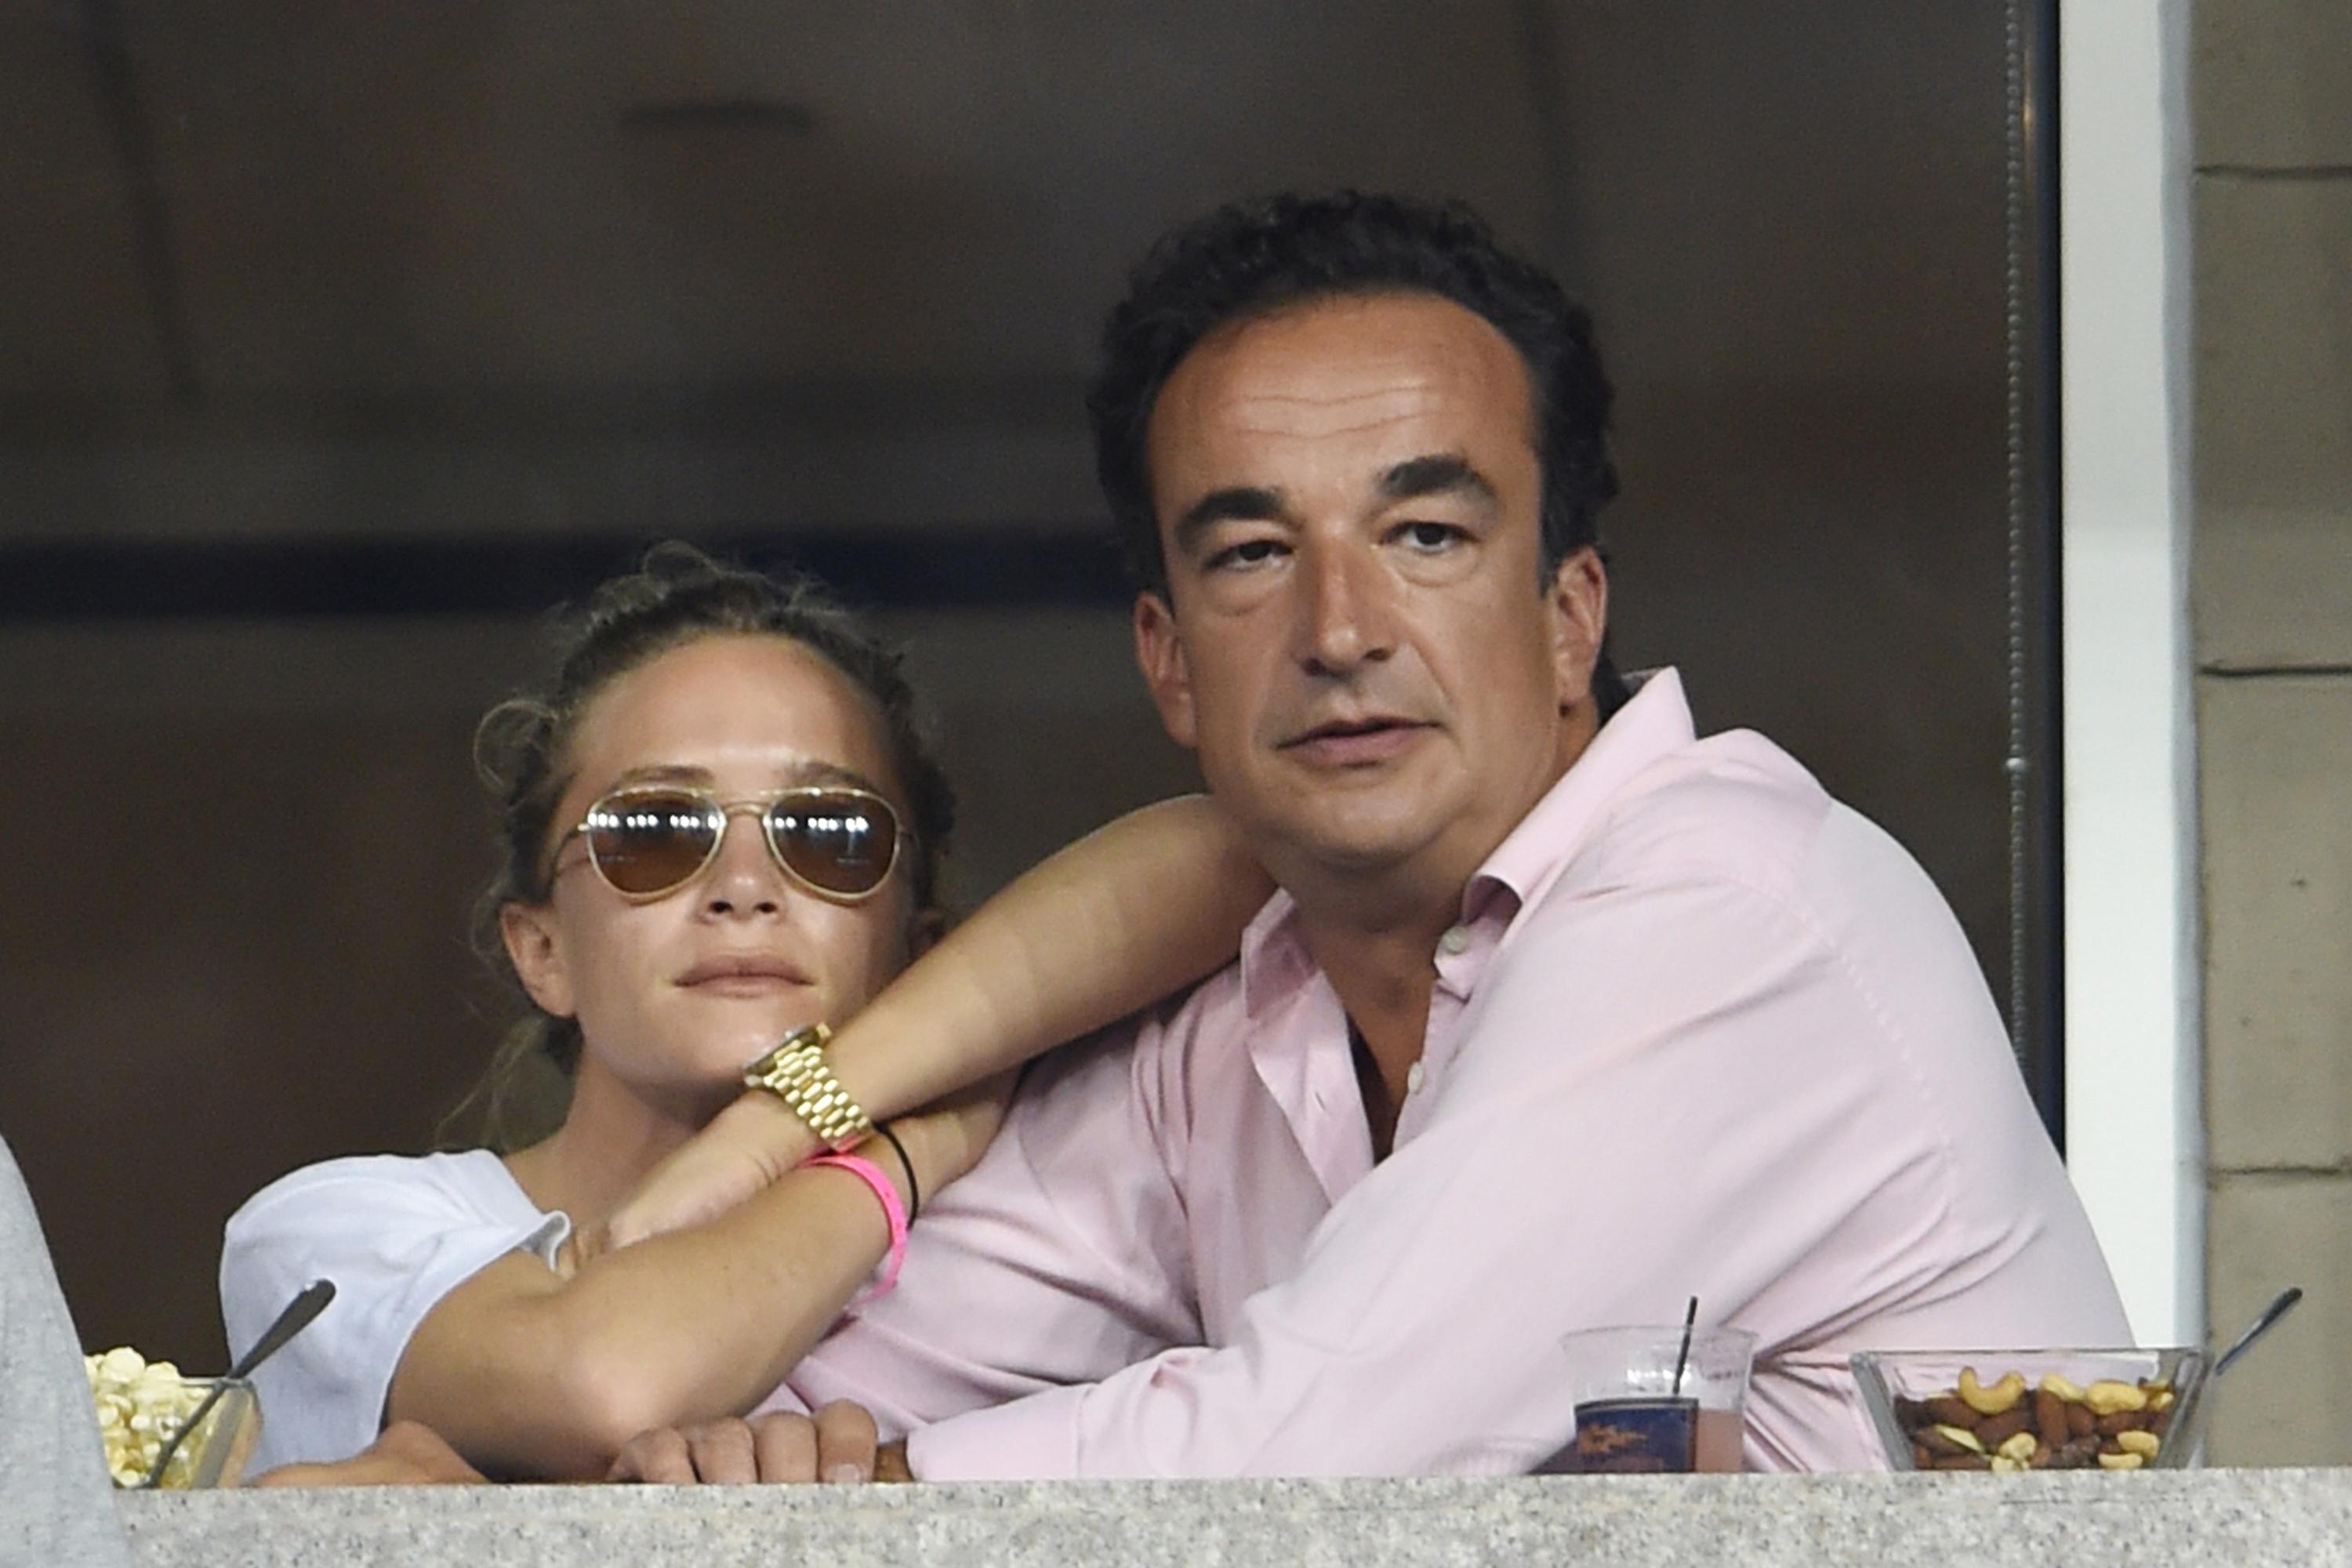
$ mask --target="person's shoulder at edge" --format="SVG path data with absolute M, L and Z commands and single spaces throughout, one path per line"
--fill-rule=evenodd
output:
M 269 1224 L 273 1216 L 291 1207 L 328 1202 L 382 1202 L 396 1200 L 404 1207 L 442 1207 L 474 1215 L 486 1207 L 530 1209 L 529 1201 L 508 1175 L 499 1156 L 485 1149 L 420 1155 L 368 1154 L 336 1157 L 300 1167 L 278 1178 L 253 1194 L 230 1216 L 226 1228 L 230 1238 Z
M 1747 883 L 1765 893 L 1786 897 L 1797 892 L 1822 826 L 1841 806 L 1790 754 L 1755 731 L 1735 729 L 1688 742 L 1650 763 L 1614 794 L 1567 873 L 1574 884 L 1601 889 L 1666 871 L 1704 876 L 1712 871 Z

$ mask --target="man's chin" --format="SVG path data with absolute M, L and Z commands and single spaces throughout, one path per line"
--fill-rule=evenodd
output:
M 1374 876 L 1406 865 L 1441 837 L 1444 824 L 1426 820 L 1421 815 L 1397 812 L 1326 812 L 1276 825 L 1275 831 L 1291 855 L 1333 875 Z

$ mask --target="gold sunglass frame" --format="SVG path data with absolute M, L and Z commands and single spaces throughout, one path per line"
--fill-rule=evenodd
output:
M 887 886 L 913 834 L 892 802 L 873 791 L 845 784 L 806 784 L 730 797 L 685 784 L 646 784 L 622 786 L 591 801 L 582 819 L 559 839 L 551 857 L 550 882 L 565 868 L 559 863 L 564 848 L 574 837 L 582 839 L 586 851 L 584 859 L 609 890 L 631 903 L 649 903 L 673 895 L 704 876 L 719 856 L 735 816 L 748 812 L 757 816 L 761 838 L 772 860 L 791 883 L 835 905 L 857 905 L 876 897 Z M 590 829 L 599 814 L 633 799 L 688 799 L 719 815 L 719 826 L 700 862 L 688 874 L 664 889 L 635 893 L 615 885 L 599 856 Z M 792 866 L 778 841 L 771 813 L 776 805 L 796 799 L 855 801 L 869 808 L 891 826 L 889 859 L 871 888 L 855 893 L 824 888 Z

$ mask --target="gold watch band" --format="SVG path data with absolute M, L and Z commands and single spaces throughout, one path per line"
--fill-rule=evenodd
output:
M 874 1128 L 871 1119 L 838 1081 L 824 1059 L 824 1051 L 832 1036 L 828 1026 L 819 1022 L 795 1030 L 775 1047 L 753 1059 L 744 1069 L 745 1084 L 778 1094 L 827 1147 L 838 1152 L 863 1139 Z

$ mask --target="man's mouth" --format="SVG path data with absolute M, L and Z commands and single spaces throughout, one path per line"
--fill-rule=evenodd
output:
M 1308 761 L 1337 765 L 1363 764 L 1384 761 L 1408 747 L 1432 726 L 1417 721 L 1384 714 L 1325 721 L 1284 742 L 1283 749 Z

